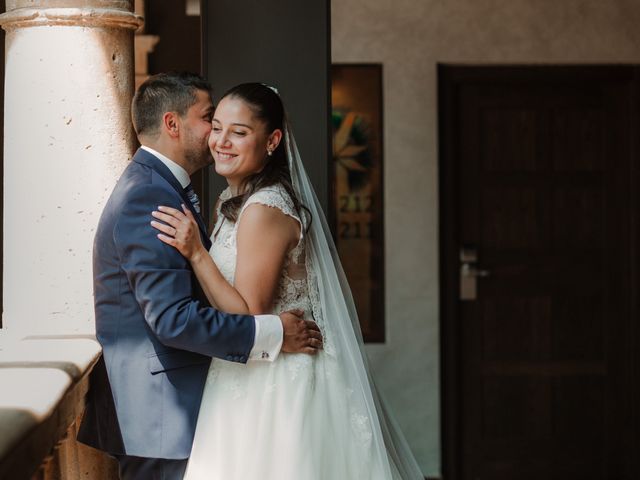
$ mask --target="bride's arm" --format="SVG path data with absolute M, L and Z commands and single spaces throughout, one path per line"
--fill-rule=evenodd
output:
M 256 314 L 268 312 L 271 308 L 286 255 L 296 242 L 299 234 L 299 228 L 296 221 L 275 209 L 258 204 L 254 204 L 247 207 L 243 213 L 237 235 L 237 252 L 235 282 L 233 286 L 226 281 L 201 242 L 197 225 L 190 211 L 184 207 L 184 213 L 168 207 L 159 207 L 160 212 L 153 212 L 152 216 L 166 223 L 152 222 L 153 226 L 162 232 L 158 236 L 160 240 L 178 249 L 190 262 L 206 296 L 212 304 L 227 312 Z
M 279 283 L 287 253 L 297 244 L 300 234 L 300 224 L 294 219 L 275 208 L 256 203 L 245 208 L 238 227 L 237 238 L 237 253 L 234 286 L 245 300 L 251 313 L 271 311 Z

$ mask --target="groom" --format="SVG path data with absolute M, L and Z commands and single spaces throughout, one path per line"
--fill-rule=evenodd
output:
M 161 205 L 188 206 L 199 223 L 203 242 L 208 249 L 211 245 L 199 212 L 199 202 L 190 184 L 190 175 L 213 162 L 207 143 L 213 110 L 209 85 L 199 75 L 171 73 L 156 75 L 140 86 L 132 102 L 132 118 L 141 146 L 117 183 L 103 211 L 94 242 L 94 282 L 96 333 L 103 350 L 103 357 L 93 370 L 87 407 L 78 437 L 79 441 L 108 452 L 118 459 L 121 479 L 182 479 L 190 453 L 199 406 L 211 357 L 242 363 L 249 361 L 275 361 L 280 351 L 314 353 L 321 344 L 321 335 L 316 325 L 290 312 L 279 315 L 232 315 L 208 306 L 199 290 L 189 263 L 173 248 L 160 241 L 151 225 L 151 212 Z

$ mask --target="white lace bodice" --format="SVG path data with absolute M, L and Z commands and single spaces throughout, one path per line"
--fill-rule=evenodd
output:
M 305 263 L 305 244 L 304 227 L 291 199 L 283 187 L 279 184 L 258 190 L 246 200 L 239 213 L 238 220 L 234 223 L 224 217 L 220 211 L 220 204 L 232 196 L 228 188 L 222 192 L 217 209 L 217 218 L 211 238 L 212 242 L 210 254 L 222 274 L 230 284 L 234 284 L 237 252 L 237 232 L 244 211 L 252 204 L 259 204 L 275 208 L 296 220 L 300 225 L 300 237 L 296 246 L 287 254 L 281 276 L 272 311 L 263 313 L 278 313 L 288 310 L 300 308 L 311 314 L 312 310 L 309 298 L 309 293 Z

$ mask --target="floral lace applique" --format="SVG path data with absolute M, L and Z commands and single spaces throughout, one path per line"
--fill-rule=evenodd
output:
M 356 435 L 360 442 L 368 447 L 371 442 L 373 435 L 370 424 L 370 420 L 367 416 L 355 413 L 351 414 L 351 425 Z

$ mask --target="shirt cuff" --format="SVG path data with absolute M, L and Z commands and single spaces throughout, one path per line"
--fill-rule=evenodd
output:
M 275 361 L 280 353 L 283 341 L 283 330 L 282 323 L 279 316 L 275 315 L 255 315 L 255 336 L 254 345 L 249 355 L 249 361 Z

